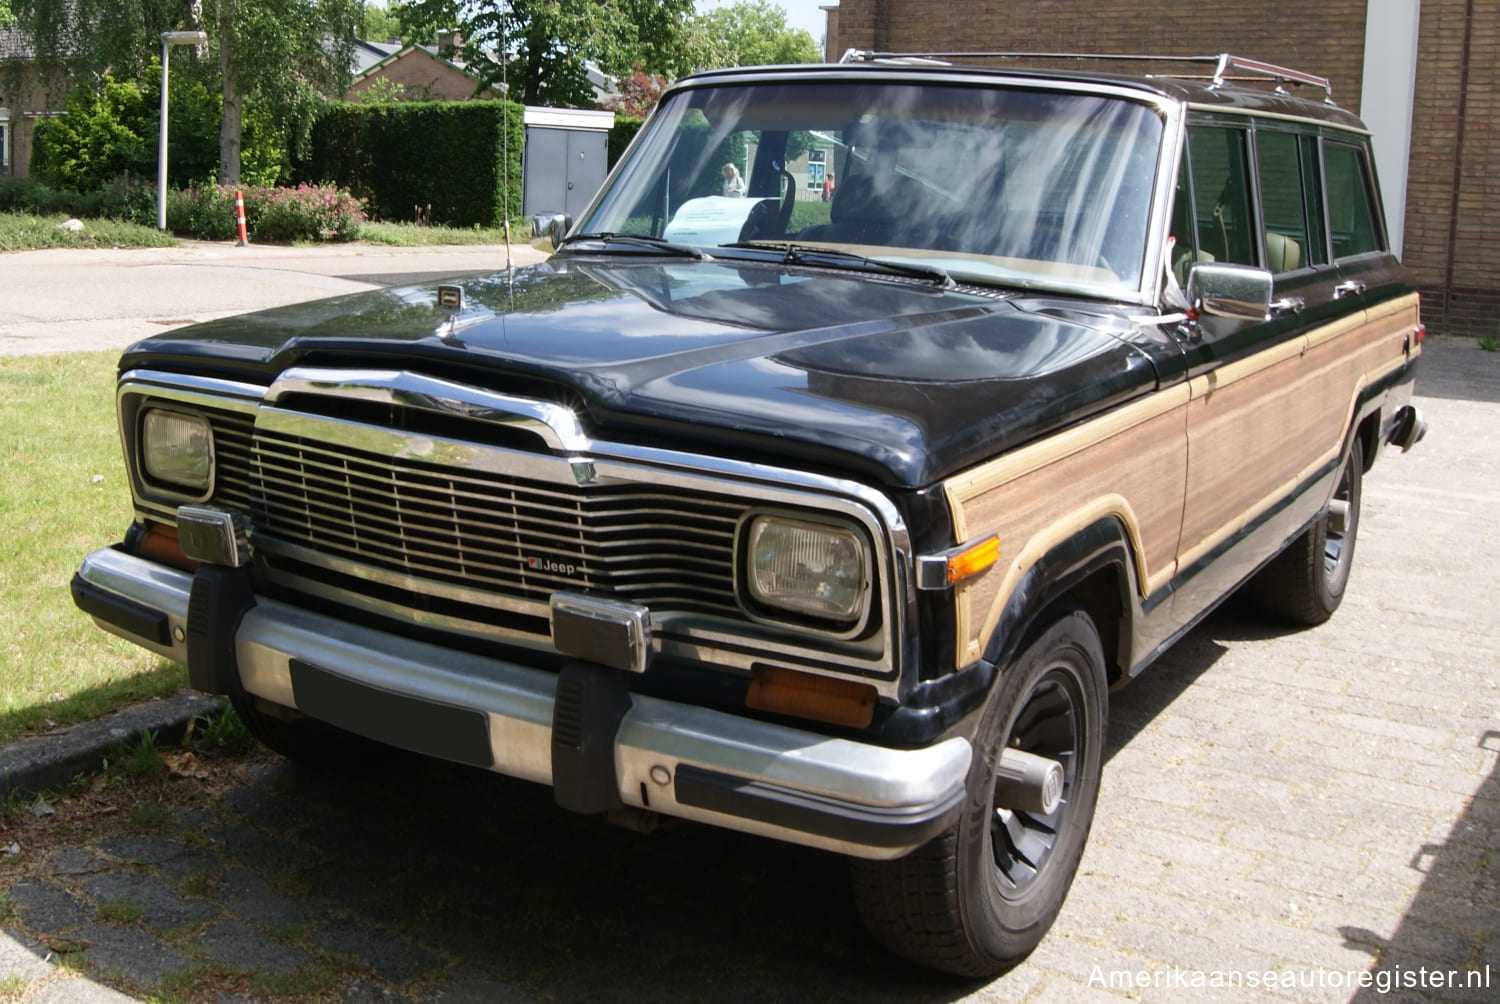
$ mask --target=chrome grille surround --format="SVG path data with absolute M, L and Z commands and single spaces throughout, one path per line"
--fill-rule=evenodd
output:
M 568 409 L 399 372 L 297 369 L 267 388 L 142 370 L 124 374 L 119 392 L 122 431 L 139 515 L 171 523 L 178 503 L 135 477 L 135 438 L 130 419 L 147 401 L 168 400 L 204 411 L 213 425 L 222 471 L 208 504 L 250 514 L 252 553 L 272 582 L 284 589 L 414 626 L 552 651 L 545 623 L 552 590 L 596 591 L 651 608 L 657 655 L 743 669 L 768 660 L 821 673 L 860 678 L 895 697 L 898 653 L 896 628 L 909 592 L 906 529 L 888 499 L 863 485 L 794 470 L 590 440 Z M 769 506 L 831 514 L 858 524 L 873 544 L 875 603 L 865 627 L 845 633 L 754 623 L 734 598 L 735 524 L 744 512 Z M 454 436 L 409 431 L 338 416 L 337 403 L 353 400 L 522 430 L 535 438 L 535 451 Z M 330 409 L 303 410 L 310 400 Z

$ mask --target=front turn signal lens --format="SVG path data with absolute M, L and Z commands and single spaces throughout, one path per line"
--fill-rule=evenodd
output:
M 872 685 L 820 676 L 779 667 L 756 666 L 746 697 L 746 706 L 750 709 L 797 717 L 852 728 L 865 728 L 872 721 L 877 701 L 876 688 Z
M 945 589 L 981 575 L 998 562 L 1000 553 L 1000 540 L 997 534 L 986 537 L 936 554 L 922 555 L 917 560 L 918 587 L 925 590 Z

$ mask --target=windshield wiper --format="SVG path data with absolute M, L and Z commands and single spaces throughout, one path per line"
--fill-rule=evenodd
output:
M 939 266 L 905 262 L 869 257 L 853 252 L 832 248 L 806 247 L 792 243 L 751 241 L 726 244 L 720 247 L 760 250 L 781 251 L 783 264 L 856 266 L 899 275 L 930 279 L 942 288 L 950 288 L 956 285 L 949 273 Z
M 564 240 L 559 249 L 579 242 L 598 242 L 606 245 L 621 244 L 647 248 L 651 251 L 698 259 L 710 257 L 699 248 L 674 242 L 661 238 L 645 235 L 610 232 L 598 232 L 570 236 Z

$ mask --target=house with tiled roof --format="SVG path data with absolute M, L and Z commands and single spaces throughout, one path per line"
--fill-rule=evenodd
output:
M 356 40 L 354 55 L 356 73 L 346 95 L 355 101 L 364 93 L 376 87 L 399 88 L 394 96 L 404 100 L 467 100 L 478 97 L 498 97 L 502 91 L 498 85 L 484 86 L 457 55 L 462 39 L 455 33 L 439 38 L 436 45 L 404 45 Z

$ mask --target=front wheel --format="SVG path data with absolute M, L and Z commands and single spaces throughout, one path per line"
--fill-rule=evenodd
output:
M 990 977 L 1019 963 L 1035 948 L 1056 918 L 1081 860 L 1097 801 L 1106 728 L 1106 684 L 1103 653 L 1096 627 L 1087 615 L 1077 611 L 1051 624 L 1005 672 L 978 726 L 964 809 L 953 827 L 900 860 L 853 862 L 855 897 L 871 936 L 893 951 L 922 964 L 964 976 Z M 1000 761 L 1008 748 L 1053 762 L 1061 767 L 1061 798 L 1049 797 L 1044 806 L 1020 805 L 1008 785 Z

